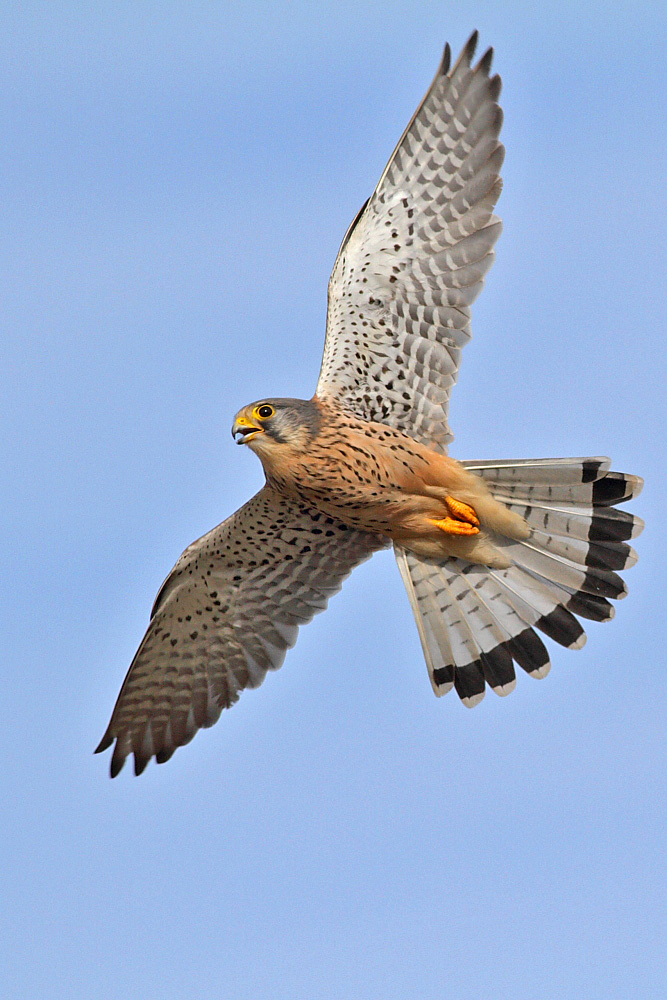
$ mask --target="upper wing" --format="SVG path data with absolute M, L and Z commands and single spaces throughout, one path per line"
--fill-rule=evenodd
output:
M 475 31 L 451 71 L 449 45 L 432 84 L 398 144 L 374 192 L 345 236 L 330 279 L 326 342 L 316 395 L 333 399 L 362 418 L 384 422 L 441 451 L 452 436 L 446 424 L 449 393 L 457 374 L 461 347 L 470 339 L 470 306 L 482 287 L 484 276 L 494 259 L 493 247 L 502 227 L 492 211 L 501 190 L 499 173 L 505 150 L 497 140 L 503 116 L 496 102 L 500 89 L 500 77 L 489 77 L 492 49 L 471 69 L 477 38 Z
M 135 752 L 135 772 L 139 775 L 154 754 L 159 763 L 166 761 L 177 747 L 190 741 L 198 728 L 213 725 L 223 709 L 237 701 L 241 689 L 259 686 L 268 670 L 280 667 L 287 649 L 295 643 L 298 627 L 322 610 L 353 568 L 387 543 L 384 538 L 353 530 L 322 513 L 311 511 L 265 487 L 242 508 L 185 550 L 158 593 L 147 631 L 125 679 L 106 732 L 96 752 L 103 751 L 116 741 L 111 763 L 112 778 L 120 771 L 128 754 Z

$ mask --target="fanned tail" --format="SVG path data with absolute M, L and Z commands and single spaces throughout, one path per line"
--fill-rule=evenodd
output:
M 637 536 L 643 528 L 642 520 L 615 507 L 638 495 L 644 482 L 637 477 L 609 471 L 608 458 L 575 458 L 462 463 L 467 469 L 483 477 L 494 498 L 525 519 L 531 531 L 528 538 L 519 542 L 494 535 L 493 542 L 512 561 L 508 569 L 493 569 L 454 558 L 440 560 L 423 558 L 396 545 L 395 553 L 415 617 L 433 689 L 438 696 L 455 687 L 462 702 L 471 708 L 483 698 L 487 684 L 500 696 L 509 693 L 515 685 L 514 662 L 535 678 L 545 677 L 550 668 L 549 655 L 536 629 L 563 646 L 578 650 L 587 639 L 578 618 L 607 622 L 615 614 L 610 600 L 622 599 L 628 591 L 617 571 L 631 567 L 638 557 L 626 541 Z

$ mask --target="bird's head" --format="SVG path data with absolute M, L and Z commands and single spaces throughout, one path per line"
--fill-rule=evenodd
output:
M 247 444 L 260 455 L 269 454 L 277 448 L 285 445 L 296 450 L 304 450 L 310 441 L 318 432 L 321 418 L 316 404 L 311 400 L 303 400 L 290 398 L 282 399 L 271 398 L 258 401 L 245 406 L 236 415 L 232 428 L 232 434 L 238 444 Z

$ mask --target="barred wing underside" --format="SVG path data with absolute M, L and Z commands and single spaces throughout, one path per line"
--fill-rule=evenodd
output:
M 162 586 L 154 605 L 150 625 L 125 679 L 108 728 L 96 752 L 105 750 L 115 741 L 110 774 L 116 776 L 130 752 L 135 754 L 135 772 L 140 774 L 153 755 L 160 764 L 170 758 L 176 748 L 189 742 L 199 728 L 213 725 L 223 710 L 238 700 L 240 690 L 260 685 L 268 670 L 277 669 L 296 640 L 298 628 L 323 609 L 353 568 L 387 543 L 385 539 L 353 530 L 322 513 L 311 511 L 265 487 L 232 516 L 187 548 Z
M 448 45 L 434 81 L 397 146 L 373 194 L 344 239 L 330 279 L 327 330 L 322 366 L 316 393 L 321 398 L 332 398 L 364 419 L 384 422 L 443 452 L 452 436 L 447 426 L 448 397 L 457 375 L 461 347 L 470 339 L 470 307 L 494 258 L 493 247 L 502 225 L 492 213 L 501 188 L 499 171 L 505 151 L 497 139 L 503 116 L 496 102 L 500 89 L 500 77 L 489 77 L 492 50 L 488 50 L 474 69 L 471 65 L 477 38 L 474 33 L 452 70 Z

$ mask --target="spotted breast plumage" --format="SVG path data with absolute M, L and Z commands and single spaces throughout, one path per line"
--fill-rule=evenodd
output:
M 313 399 L 264 399 L 243 408 L 234 419 L 233 435 L 259 456 L 267 484 L 245 506 L 185 550 L 159 591 L 147 631 L 128 673 L 98 752 L 115 744 L 111 762 L 112 777 L 132 752 L 138 774 L 152 757 L 162 763 L 237 700 L 241 689 L 259 686 L 268 671 L 279 667 L 300 626 L 322 610 L 353 568 L 381 548 L 392 544 L 416 621 L 433 690 L 438 696 L 453 688 L 469 708 L 481 700 L 487 686 L 503 696 L 515 687 L 515 663 L 535 678 L 545 676 L 551 664 L 538 631 L 568 648 L 581 648 L 586 638 L 578 618 L 605 621 L 614 616 L 611 601 L 627 593 L 618 572 L 637 560 L 627 541 L 641 531 L 641 520 L 615 507 L 640 492 L 641 479 L 611 471 L 606 458 L 459 462 L 447 456 L 449 394 L 457 375 L 461 349 L 470 337 L 470 305 L 480 291 L 501 226 L 493 211 L 501 189 L 500 78 L 490 75 L 491 49 L 474 66 L 475 32 L 452 67 L 448 45 L 436 76 L 394 151 L 375 190 L 346 233 L 331 276 L 324 357 Z

